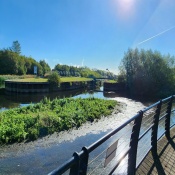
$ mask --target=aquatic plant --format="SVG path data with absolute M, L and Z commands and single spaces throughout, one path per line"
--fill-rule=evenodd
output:
M 57 132 L 69 129 L 75 127 L 79 127 L 87 121 L 93 122 L 94 120 L 99 119 L 103 116 L 107 116 L 111 113 L 115 106 L 116 106 L 117 102 L 113 100 L 107 100 L 94 98 L 82 99 L 81 98 L 75 99 L 71 98 L 57 99 L 51 100 L 45 97 L 41 102 L 36 104 L 32 104 L 26 107 L 11 109 L 6 111 L 0 112 L 0 143 L 7 143 L 20 142 L 24 140 L 34 140 L 40 137 Z

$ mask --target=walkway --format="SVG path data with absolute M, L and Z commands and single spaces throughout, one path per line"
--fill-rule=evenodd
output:
M 175 175 L 175 126 L 171 131 L 171 137 L 169 141 L 166 137 L 164 137 L 158 141 L 158 149 L 157 154 L 150 152 L 146 158 L 142 163 L 138 169 L 136 173 L 138 175 L 145 175 L 143 174 L 150 175 Z

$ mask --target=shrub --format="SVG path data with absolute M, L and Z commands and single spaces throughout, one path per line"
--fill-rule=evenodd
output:
M 60 84 L 60 77 L 57 72 L 52 72 L 48 77 L 48 82 L 50 83 L 51 87 L 58 87 Z

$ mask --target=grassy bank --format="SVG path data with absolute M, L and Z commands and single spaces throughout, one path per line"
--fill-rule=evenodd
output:
M 110 114 L 114 108 L 117 103 L 116 101 L 91 98 L 85 99 L 80 99 L 82 98 L 76 99 L 68 98 L 50 101 L 50 100 L 46 98 L 37 104 L 28 106 L 27 107 L 17 108 L 1 112 L 0 113 L 0 143 L 8 143 L 19 142 L 25 140 L 34 140 L 45 135 L 50 134 L 56 131 L 57 132 L 70 129 L 71 128 L 80 126 L 87 121 L 91 122 L 98 119 L 102 116 L 106 116 Z
M 63 82 L 73 82 L 86 81 L 90 81 L 93 79 L 91 78 L 77 77 L 61 77 L 60 81 Z
M 47 78 L 43 78 L 37 77 L 30 75 L 32 76 L 19 76 L 5 75 L 1 75 L 0 78 L 0 84 L 2 81 L 2 83 L 6 80 L 8 80 L 20 82 L 47 82 L 48 80 Z M 77 77 L 61 77 L 60 80 L 60 82 L 76 82 L 85 81 L 89 81 L 93 80 L 91 78 Z

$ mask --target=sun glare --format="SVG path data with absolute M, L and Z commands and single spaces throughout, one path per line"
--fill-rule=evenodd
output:
M 135 10 L 135 0 L 116 0 L 117 10 L 118 14 L 119 12 L 120 17 L 125 18 L 129 17 L 133 15 Z

